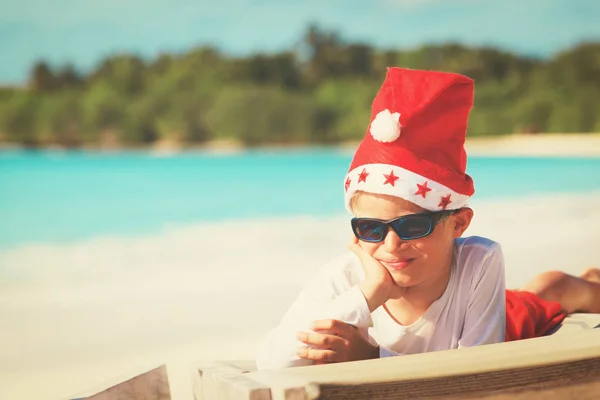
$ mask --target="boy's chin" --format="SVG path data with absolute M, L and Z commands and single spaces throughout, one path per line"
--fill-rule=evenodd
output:
M 443 275 L 443 271 L 439 270 L 429 271 L 425 268 L 407 268 L 399 271 L 390 271 L 390 274 L 396 286 L 404 288 L 408 288 L 429 282 L 435 282 Z
M 407 273 L 403 271 L 394 271 L 391 275 L 394 282 L 396 286 L 404 288 L 410 287 L 418 284 L 422 280 L 418 277 L 412 275 L 414 274 Z

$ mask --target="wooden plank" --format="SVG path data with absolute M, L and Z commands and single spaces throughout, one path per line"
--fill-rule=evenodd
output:
M 191 382 L 190 365 L 169 362 L 153 369 L 144 369 L 140 371 L 124 373 L 119 374 L 108 382 L 103 382 L 81 393 L 77 396 L 73 396 L 71 400 L 139 400 L 193 400 L 194 396 Z
M 416 397 L 445 398 L 455 395 L 488 395 L 508 390 L 540 390 L 544 387 L 563 390 L 568 385 L 576 383 L 581 391 L 597 384 L 590 379 L 600 376 L 600 329 L 586 329 L 571 335 L 557 335 L 541 338 L 462 349 L 374 360 L 318 366 L 292 368 L 283 370 L 250 372 L 245 377 L 272 389 L 272 400 L 297 398 L 312 399 L 412 398 Z
M 456 400 L 470 396 L 474 398 L 486 398 L 494 394 L 509 393 L 504 396 L 508 396 L 520 391 L 528 393 L 529 398 L 533 399 L 535 394 L 541 399 L 546 397 L 548 393 L 558 388 L 568 385 L 598 382 L 600 375 L 600 357 L 593 359 L 552 365 L 510 369 L 509 370 L 488 372 L 421 380 L 417 379 L 384 383 L 355 385 L 321 385 L 319 399 L 384 399 L 390 398 L 401 399 L 427 398 Z
M 109 388 L 91 396 L 85 397 L 86 400 L 171 400 L 168 380 L 166 366 L 159 367 L 115 385 Z
M 198 367 L 197 374 L 197 378 L 194 384 L 194 392 L 196 400 L 209 400 L 225 398 L 229 398 L 255 400 L 271 400 L 271 390 L 260 383 L 251 379 L 246 378 L 245 373 L 255 371 L 256 366 L 254 361 L 232 361 L 228 362 L 217 362 L 205 363 Z
M 465 395 L 446 397 L 443 400 L 467 400 L 471 399 L 492 400 L 563 400 L 567 399 L 586 400 L 598 400 L 600 397 L 600 377 L 594 377 L 593 379 L 576 382 L 570 382 L 559 385 L 547 385 L 539 387 L 517 388 L 496 393 L 490 394 L 481 394 L 465 396 Z M 430 399 L 435 400 L 435 398 Z
M 582 330 L 598 328 L 600 327 L 600 314 L 596 314 L 576 313 L 568 316 L 562 323 L 553 335 L 562 334 L 570 334 L 578 332 Z

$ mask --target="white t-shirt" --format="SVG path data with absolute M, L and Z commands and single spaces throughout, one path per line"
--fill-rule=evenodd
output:
M 365 299 L 358 285 L 365 277 L 360 261 L 353 253 L 349 253 L 326 265 L 312 281 L 303 289 L 278 326 L 268 334 L 257 355 L 257 365 L 259 369 L 272 369 L 306 365 L 313 365 L 312 361 L 297 357 L 296 350 L 303 344 L 296 339 L 297 332 L 310 330 L 311 322 L 320 319 L 336 319 L 355 326 L 373 343 L 380 345 L 380 357 L 420 353 L 503 342 L 505 337 L 505 276 L 503 255 L 499 244 L 485 238 L 473 236 L 456 240 L 451 275 L 445 291 L 416 322 L 405 327 L 394 321 L 383 306 L 370 313 Z

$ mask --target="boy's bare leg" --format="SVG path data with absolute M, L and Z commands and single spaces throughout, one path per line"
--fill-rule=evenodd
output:
M 586 269 L 579 277 L 583 279 L 591 282 L 600 283 L 600 269 L 591 267 L 591 268 Z
M 590 313 L 600 313 L 600 269 L 590 268 L 583 273 L 579 278 L 560 271 L 551 271 L 545 272 L 537 276 L 523 288 L 521 290 L 532 292 L 542 299 L 560 303 L 564 310 L 569 313 L 579 312 Z

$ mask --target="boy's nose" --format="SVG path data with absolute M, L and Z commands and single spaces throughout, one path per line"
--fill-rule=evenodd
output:
M 397 249 L 403 245 L 408 245 L 406 241 L 402 240 L 396 233 L 393 229 L 389 229 L 389 230 L 384 240 L 384 248 L 387 252 L 391 253 L 397 250 Z

